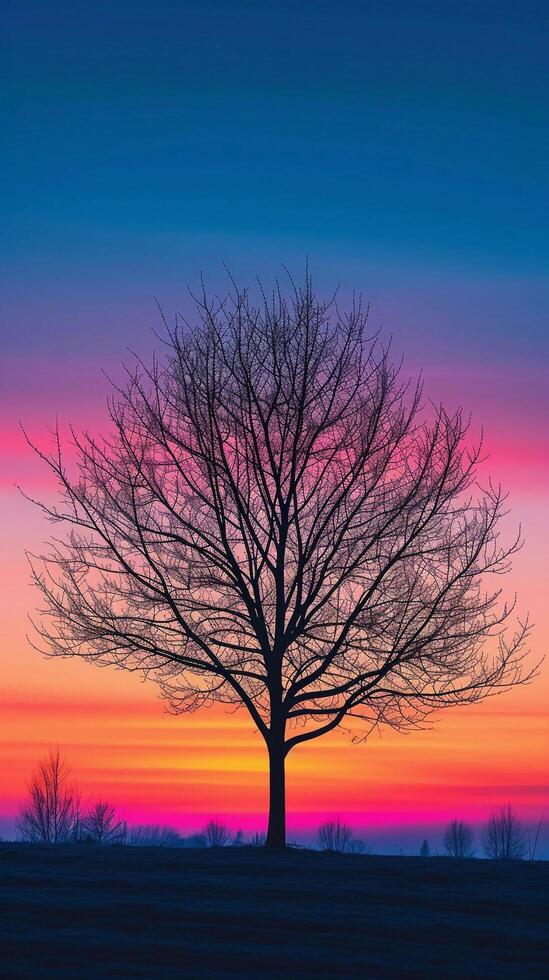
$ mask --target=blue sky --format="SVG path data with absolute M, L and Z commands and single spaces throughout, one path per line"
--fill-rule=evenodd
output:
M 3 178 L 5 311 L 15 349 L 61 343 L 77 350 L 115 346 L 151 320 L 153 294 L 168 306 L 186 304 L 185 287 L 203 270 L 215 286 L 221 281 L 223 260 L 244 278 L 275 272 L 282 260 L 300 268 L 307 253 L 322 284 L 364 289 L 372 297 L 375 314 L 410 333 L 420 319 L 431 323 L 418 331 L 436 345 L 435 315 L 451 345 L 457 309 L 467 349 L 473 342 L 494 356 L 537 356 L 549 311 L 547 218 L 549 198 L 549 90 L 547 5 L 539 3 L 180 3 L 7 3 L 4 15 L 4 131 L 8 135 Z

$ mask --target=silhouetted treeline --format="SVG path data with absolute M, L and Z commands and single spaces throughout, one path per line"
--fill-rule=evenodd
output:
M 56 748 L 40 761 L 29 783 L 27 800 L 21 808 L 17 820 L 18 837 L 27 842 L 56 844 L 72 842 L 106 845 L 125 844 L 132 846 L 210 848 L 249 846 L 265 847 L 266 835 L 257 831 L 248 837 L 241 829 L 235 833 L 219 818 L 210 818 L 201 832 L 184 836 L 169 826 L 157 824 L 138 825 L 130 828 L 112 803 L 102 800 L 84 806 L 77 786 L 71 779 L 68 765 Z M 493 813 L 481 829 L 480 840 L 483 854 L 491 860 L 535 860 L 542 823 L 542 818 L 531 835 L 509 803 Z M 317 832 L 317 845 L 320 850 L 354 854 L 371 854 L 370 849 L 364 840 L 355 837 L 352 828 L 338 817 L 329 819 L 320 825 Z M 443 834 L 443 848 L 445 855 L 454 858 L 469 858 L 475 856 L 473 828 L 457 817 L 449 823 Z M 420 857 L 429 857 L 432 853 L 428 840 L 424 839 L 419 850 Z

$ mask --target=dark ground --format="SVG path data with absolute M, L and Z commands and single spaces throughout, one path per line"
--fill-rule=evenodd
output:
M 0 976 L 10 978 L 119 978 L 216 977 L 260 978 L 402 978 L 528 978 L 549 976 L 549 863 L 503 865 L 485 861 L 426 858 L 348 856 L 297 851 L 274 855 L 248 848 L 209 851 L 144 848 L 53 847 L 0 844 Z

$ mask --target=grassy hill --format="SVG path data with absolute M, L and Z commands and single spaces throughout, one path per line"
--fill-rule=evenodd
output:
M 504 864 L 468 859 L 350 856 L 294 850 L 278 855 L 246 848 L 211 851 L 146 848 L 52 847 L 2 843 L 0 847 L 0 975 L 12 978 L 226 977 L 251 978 L 345 977 L 382 978 L 539 978 L 549 974 L 549 862 Z

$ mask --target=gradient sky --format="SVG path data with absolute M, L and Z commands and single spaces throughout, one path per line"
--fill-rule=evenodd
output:
M 319 292 L 361 290 L 370 301 L 372 323 L 385 329 L 409 370 L 423 368 L 429 394 L 472 411 L 476 431 L 483 425 L 490 458 L 486 469 L 510 490 L 511 526 L 521 520 L 527 542 L 506 585 L 536 622 L 532 645 L 538 657 L 549 647 L 547 604 L 549 343 L 549 28 L 547 3 L 441 2 L 177 2 L 7 3 L 1 24 L 4 153 L 2 168 L 1 557 L 0 816 L 9 830 L 33 763 L 49 745 L 61 745 L 86 796 L 108 795 L 131 820 L 160 820 L 193 830 L 215 812 L 236 826 L 260 828 L 266 803 L 265 757 L 246 717 L 216 710 L 173 719 L 138 678 L 82 664 L 43 660 L 28 646 L 26 617 L 36 601 L 28 585 L 24 548 L 38 549 L 50 529 L 13 488 L 20 481 L 28 492 L 50 493 L 47 477 L 31 457 L 18 430 L 19 418 L 38 439 L 57 416 L 101 430 L 106 384 L 100 368 L 115 372 L 129 347 L 145 353 L 154 347 L 155 296 L 168 314 L 192 309 L 186 285 L 196 285 L 201 271 L 213 289 L 223 288 L 225 262 L 242 282 L 277 274 L 283 261 L 299 276 L 307 254 Z M 369 838 L 390 850 L 393 837 L 412 847 L 454 814 L 481 822 L 493 807 L 511 800 L 525 819 L 535 820 L 547 809 L 548 665 L 533 686 L 473 708 L 443 714 L 434 730 L 403 737 L 388 733 L 356 747 L 337 734 L 308 745 L 289 756 L 290 832 L 305 834 L 324 816 L 340 812 Z

